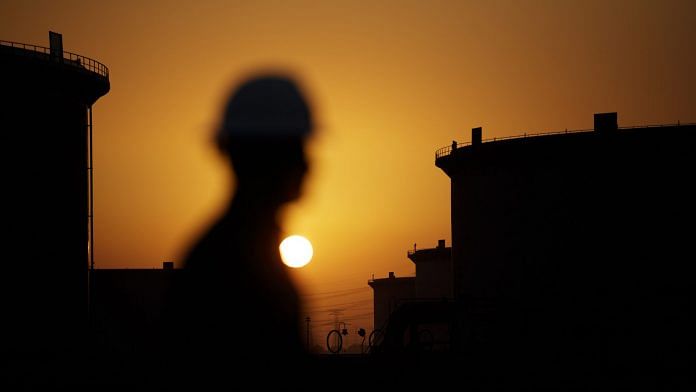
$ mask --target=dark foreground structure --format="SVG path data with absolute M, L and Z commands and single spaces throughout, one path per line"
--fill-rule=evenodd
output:
M 108 70 L 103 64 L 83 56 L 63 51 L 61 35 L 51 33 L 51 48 L 0 41 L 0 76 L 2 80 L 0 91 L 0 129 L 2 136 L 3 225 L 2 248 L 2 272 L 0 276 L 0 303 L 3 341 L 0 348 L 3 360 L 10 359 L 22 369 L 4 368 L 3 372 L 22 378 L 22 370 L 31 373 L 23 378 L 41 380 L 51 379 L 54 370 L 37 364 L 50 362 L 55 358 L 75 357 L 82 347 L 88 320 L 88 271 L 90 196 L 90 159 L 91 109 L 96 100 L 107 93 L 110 87 Z
M 160 322 L 165 303 L 175 281 L 182 274 L 182 269 L 174 269 L 173 262 L 164 262 L 161 269 L 96 269 L 92 274 L 92 323 L 91 346 L 112 357 L 136 358 L 142 355 L 142 348 L 150 344 L 147 339 L 153 339 L 153 335 L 164 333 L 164 329 L 171 326 L 162 326 Z M 177 345 L 176 340 L 170 344 Z
M 514 389 L 525 387 L 561 389 L 580 388 L 688 387 L 693 384 L 692 367 L 696 346 L 696 319 L 691 242 L 694 235 L 692 225 L 696 216 L 696 191 L 692 184 L 696 155 L 696 124 L 619 128 L 616 113 L 595 114 L 595 129 L 482 140 L 482 128 L 472 129 L 472 143 L 450 145 L 436 152 L 436 165 L 451 178 L 452 228 L 451 274 L 453 301 L 403 301 L 384 316 L 383 330 L 365 366 L 387 372 L 410 374 L 410 381 L 401 383 L 405 387 L 459 384 L 474 387 Z M 393 280 L 381 279 L 379 288 Z
M 696 125 L 618 128 L 616 113 L 595 114 L 595 130 L 482 141 L 480 127 L 472 131 L 472 144 L 438 150 L 435 164 L 451 178 L 451 204 L 453 281 L 458 317 L 454 350 L 474 359 L 478 368 L 511 376 L 519 372 L 525 377 L 570 384 L 592 380 L 658 380 L 669 383 L 684 383 L 696 353 L 693 269 L 693 248 L 696 189 L 693 184 L 696 155 Z

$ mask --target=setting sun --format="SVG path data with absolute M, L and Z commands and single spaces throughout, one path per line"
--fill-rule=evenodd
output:
M 303 236 L 293 235 L 284 239 L 281 243 L 279 247 L 283 263 L 292 268 L 300 268 L 305 266 L 311 261 L 313 254 L 313 248 L 310 241 Z

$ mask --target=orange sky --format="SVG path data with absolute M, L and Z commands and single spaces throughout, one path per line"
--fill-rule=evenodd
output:
M 112 89 L 94 108 L 96 259 L 98 267 L 156 267 L 166 260 L 180 261 L 189 243 L 220 209 L 230 188 L 226 168 L 209 141 L 230 86 L 252 71 L 266 67 L 290 69 L 300 76 L 312 99 L 321 128 L 311 147 L 313 169 L 305 188 L 305 198 L 288 211 L 285 231 L 307 235 L 316 247 L 313 263 L 295 274 L 317 320 L 327 320 L 331 303 L 346 303 L 354 326 L 371 327 L 368 279 L 394 270 L 398 276 L 415 272 L 404 253 L 414 245 L 434 246 L 439 238 L 449 239 L 449 179 L 434 166 L 434 151 L 454 139 L 467 142 L 471 126 L 484 126 L 484 138 L 550 130 L 591 128 L 594 112 L 619 111 L 619 125 L 696 121 L 696 57 L 694 53 L 696 1 L 482 1 L 200 1 L 196 2 L 140 1 L 4 1 L 0 5 L 0 39 L 48 46 L 48 29 L 63 33 L 64 49 L 96 59 L 109 67 Z

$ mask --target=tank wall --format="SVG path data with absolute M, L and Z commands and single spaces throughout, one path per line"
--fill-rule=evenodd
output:
M 416 263 L 416 290 L 415 294 L 416 298 L 425 299 L 423 298 L 435 299 L 452 298 L 452 270 L 450 257 L 434 259 Z
M 79 98 L 64 90 L 50 88 L 22 77 L 6 82 L 2 95 L 6 98 L 0 118 L 0 125 L 3 138 L 3 187 L 6 200 L 3 204 L 3 217 L 7 230 L 3 240 L 3 280 L 2 307 L 5 313 L 3 324 L 15 337 L 5 349 L 20 352 L 36 352 L 74 350 L 87 325 L 87 138 L 87 105 Z
M 415 298 L 415 279 L 411 278 L 396 278 L 392 279 L 379 279 L 376 284 L 370 284 L 373 288 L 374 308 L 374 329 L 380 329 L 384 327 L 391 314 L 396 308 L 401 300 Z
M 481 353 L 492 358 L 503 353 L 533 353 L 539 358 L 585 358 L 603 352 L 608 361 L 636 361 L 667 353 L 681 359 L 694 319 L 689 303 L 695 298 L 691 276 L 692 230 L 683 228 L 693 226 L 695 193 L 691 184 L 696 134 L 692 128 L 631 130 L 613 135 L 591 134 L 483 145 L 452 158 L 444 167 L 452 179 L 452 228 L 455 293 L 467 310 L 467 322 L 482 348 Z M 656 334 L 669 337 L 657 339 Z

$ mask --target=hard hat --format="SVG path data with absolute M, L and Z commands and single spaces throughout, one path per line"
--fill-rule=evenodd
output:
M 252 79 L 244 83 L 234 92 L 227 105 L 223 120 L 218 133 L 218 140 L 228 140 L 238 138 L 264 138 L 303 137 L 308 135 L 312 130 L 311 116 L 308 106 L 294 82 L 287 78 L 275 76 L 267 76 Z

